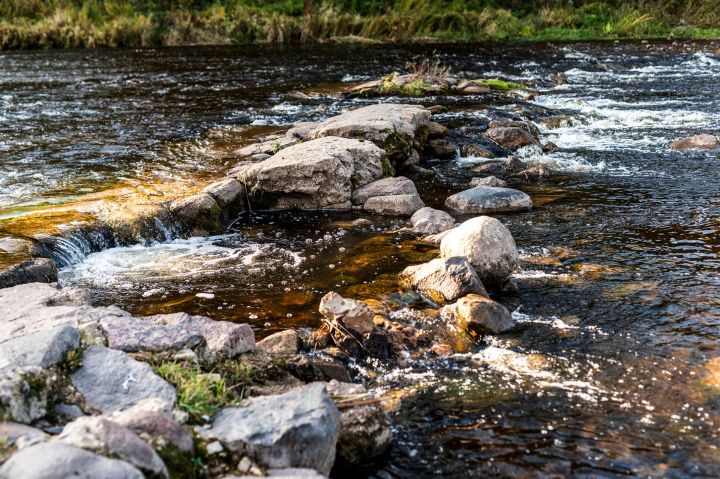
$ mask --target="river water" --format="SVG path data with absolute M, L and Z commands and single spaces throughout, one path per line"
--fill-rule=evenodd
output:
M 716 154 L 672 152 L 666 143 L 695 133 L 720 131 L 720 62 L 715 45 L 589 44 L 482 46 L 330 46 L 284 49 L 213 48 L 2 53 L 0 62 L 0 217 L 10 217 L 114 186 L 216 176 L 232 164 L 224 151 L 237 137 L 292 122 L 322 119 L 363 101 L 341 100 L 337 94 L 347 83 L 376 78 L 420 55 L 435 54 L 459 76 L 513 79 L 536 85 L 540 93 L 529 105 L 487 101 L 480 96 L 424 98 L 421 103 L 449 106 L 437 120 L 452 127 L 485 125 L 489 116 L 520 114 L 536 119 L 562 114 L 574 119 L 559 129 L 540 128 L 561 150 L 551 155 L 530 149 L 519 152 L 524 161 L 549 164 L 560 173 L 540 181 L 512 180 L 510 185 L 530 193 L 536 206 L 531 212 L 498 217 L 511 229 L 523 257 L 518 292 L 496 298 L 514 310 L 518 330 L 445 358 L 411 357 L 400 366 L 356 364 L 353 372 L 378 391 L 405 396 L 393 416 L 395 443 L 384 463 L 358 473 L 359 477 L 720 477 L 720 159 Z M 435 249 L 394 232 L 400 221 L 373 218 L 373 226 L 353 230 L 347 224 L 358 215 L 287 213 L 244 216 L 223 235 L 107 249 L 61 270 L 61 283 L 91 288 L 98 304 L 116 303 L 137 314 L 183 311 L 254 324 L 258 338 L 287 327 L 316 327 L 318 298 L 333 289 L 358 298 L 379 298 L 392 307 L 394 319 L 417 324 L 427 320 L 425 307 L 395 283 L 398 271 L 436 255 Z M 440 206 L 447 194 L 466 188 L 472 158 L 430 163 L 437 177 L 417 184 L 426 205 Z M 451 132 L 460 143 L 473 141 L 474 130 Z M 558 86 L 550 78 L 561 71 L 567 82 Z

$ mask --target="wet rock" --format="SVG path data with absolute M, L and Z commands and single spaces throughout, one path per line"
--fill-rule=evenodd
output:
M 430 111 L 432 115 L 438 114 L 440 113 L 447 112 L 448 108 L 442 105 L 434 105 L 426 108 L 426 109 Z
M 505 332 L 514 327 L 514 322 L 510 313 L 504 306 L 484 296 L 472 294 L 458 300 L 455 304 L 445 306 L 441 312 L 442 316 L 453 322 L 460 328 L 474 336 L 486 334 L 497 334 Z
M 496 156 L 491 151 L 484 147 L 480 145 L 472 144 L 467 144 L 462 146 L 460 150 L 461 156 L 465 157 L 488 158 L 493 158 Z
M 452 228 L 455 222 L 454 218 L 444 211 L 439 210 L 428 207 L 425 207 L 418 210 L 411 216 L 410 221 L 415 232 L 422 234 L 430 235 L 437 234 Z
M 494 176 L 482 177 L 484 178 L 475 177 L 471 179 L 470 186 L 475 187 L 481 186 L 494 187 L 504 187 L 508 184 L 505 181 L 501 180 Z
M 282 331 L 271 335 L 258 342 L 256 345 L 256 349 L 272 354 L 285 355 L 292 355 L 297 354 L 299 348 L 300 338 L 295 330 L 289 329 L 291 330 Z
M 447 198 L 445 203 L 447 207 L 452 209 L 461 213 L 495 213 L 525 211 L 532 208 L 532 201 L 528 195 L 518 190 L 508 188 L 484 186 L 478 186 L 473 188 L 457 193 Z
M 357 228 L 372 225 L 371 221 L 365 218 L 359 218 L 351 222 L 353 227 Z
M 174 388 L 164 380 L 154 373 L 151 367 L 147 364 L 136 361 L 123 352 L 110 349 L 100 346 L 93 346 L 84 353 L 82 366 L 71 375 L 71 380 L 78 391 L 84 396 L 86 405 L 101 412 L 111 412 L 130 407 L 145 399 L 158 398 L 168 405 L 168 410 L 175 403 L 176 395 Z
M 322 381 L 329 381 L 334 380 L 342 382 L 352 382 L 348 371 L 343 364 L 338 361 L 330 360 L 317 360 L 311 359 L 305 356 L 299 356 L 288 362 L 288 367 L 292 374 L 299 379 L 305 382 Z
M 552 130 L 553 129 L 564 128 L 572 126 L 575 122 L 574 118 L 564 115 L 559 116 L 555 116 L 544 119 L 538 122 L 543 125 L 548 129 Z
M 523 129 L 527 131 L 536 138 L 540 137 L 540 132 L 537 126 L 531 122 L 527 121 L 499 120 L 494 120 L 489 122 L 488 127 L 489 129 L 508 128 L 519 128 Z
M 550 141 L 547 141 L 546 143 L 542 145 L 542 151 L 548 153 L 553 153 L 559 151 L 559 147 L 554 143 Z
M 449 345 L 444 343 L 440 343 L 432 346 L 430 351 L 437 356 L 441 357 L 450 356 L 454 354 L 454 349 Z
M 523 178 L 539 178 L 549 176 L 555 172 L 547 165 L 543 164 L 537 164 L 525 170 L 519 172 L 514 175 L 515 176 Z
M 134 407 L 127 410 L 114 413 L 106 418 L 109 420 L 130 430 L 144 438 L 148 438 L 150 442 L 155 445 L 158 449 L 162 449 L 165 443 L 169 443 L 180 452 L 186 454 L 192 454 L 194 447 L 192 435 L 183 427 L 167 415 L 157 412 L 144 410 L 140 408 Z
M 205 188 L 203 192 L 209 194 L 217 203 L 222 210 L 226 217 L 223 219 L 227 222 L 230 218 L 228 217 L 244 209 L 245 188 L 243 184 L 232 178 L 228 178 L 212 184 Z
M 389 419 L 380 406 L 376 404 L 369 404 L 352 407 L 342 407 L 340 418 L 339 434 L 337 444 L 337 457 L 340 463 L 346 465 L 353 465 L 368 464 L 388 450 L 392 441 Z
M 400 176 L 401 177 L 394 177 L 384 178 L 365 185 L 359 188 L 352 193 L 352 203 L 355 205 L 364 205 L 369 198 L 379 196 L 402 195 L 417 195 L 418 193 L 414 183 L 408 178 Z
M 677 140 L 670 143 L 670 148 L 679 151 L 684 151 L 696 149 L 699 150 L 712 150 L 720 148 L 720 140 L 716 136 L 709 134 L 701 134 Z
M 505 168 L 507 172 L 518 172 L 523 170 L 528 166 L 524 162 L 515 156 L 511 156 L 505 163 Z
M 57 440 L 65 444 L 110 457 L 120 459 L 133 465 L 151 477 L 168 478 L 167 468 L 155 451 L 132 431 L 118 424 L 102 418 L 89 416 L 79 418 L 65 426 Z
M 458 148 L 456 144 L 445 140 L 438 139 L 428 141 L 428 146 L 431 148 L 435 155 L 441 158 L 449 158 L 455 156 Z
M 266 156 L 274 154 L 283 149 L 299 143 L 300 139 L 293 135 L 276 135 L 270 138 L 266 137 L 257 142 L 238 149 L 234 151 L 234 154 L 240 158 L 251 158 L 254 160 L 258 160 Z
M 44 442 L 23 449 L 11 457 L 0 469 L 0 479 L 65 479 L 69 478 L 88 479 L 100 478 L 107 479 L 144 479 L 144 475 L 135 467 L 125 462 L 108 458 L 58 442 Z
M 482 176 L 496 175 L 499 176 L 503 175 L 505 172 L 505 162 L 501 161 L 493 161 L 489 162 L 485 162 L 473 167 L 471 170 L 472 173 Z
M 330 292 L 321 299 L 319 310 L 321 314 L 331 322 L 338 323 L 343 327 L 353 333 L 361 336 L 371 332 L 374 326 L 373 319 L 374 314 L 372 310 L 366 303 L 350 299 L 346 299 L 334 292 Z
M 191 234 L 197 236 L 204 236 L 210 234 L 222 232 L 223 228 L 221 221 L 221 209 L 213 197 L 206 193 L 202 193 L 195 195 L 179 199 L 172 202 L 169 207 L 174 216 L 179 220 L 185 230 Z
M 417 194 L 402 194 L 404 195 L 378 196 L 369 198 L 364 204 L 363 209 L 368 212 L 390 216 L 410 216 L 425 206 L 423 202 Z
M 508 150 L 516 150 L 524 146 L 538 144 L 538 140 L 528 131 L 526 129 L 514 127 L 502 127 L 500 128 L 493 128 L 489 129 L 485 132 L 485 136 Z
M 496 219 L 485 216 L 480 216 L 467 221 L 452 230 L 442 239 L 440 247 L 441 256 L 445 258 L 459 256 L 466 257 L 475 269 L 484 286 L 501 286 L 519 265 L 519 256 L 515 242 L 510 232 L 501 222 Z
M 427 133 L 428 139 L 435 139 L 444 137 L 448 132 L 448 128 L 441 124 L 433 121 L 428 122 L 428 129 Z
M 472 293 L 488 295 L 475 271 L 466 258 L 462 257 L 452 257 L 450 258 L 438 258 L 424 264 L 407 267 L 400 275 L 401 279 L 436 303 L 452 302 L 468 294 Z
M 314 383 L 283 394 L 261 397 L 251 400 L 246 407 L 234 407 L 222 409 L 214 418 L 210 429 L 201 433 L 208 438 L 217 439 L 228 449 L 247 456 L 260 465 L 270 468 L 284 468 L 289 467 L 312 468 L 328 476 L 335 460 L 340 414 L 336 406 L 329 398 L 323 384 Z
M 353 190 L 383 177 L 383 159 L 385 152 L 370 142 L 336 137 L 325 137 L 296 145 L 283 150 L 264 161 L 240 168 L 235 174 L 236 178 L 247 186 L 250 206 L 256 209 L 260 208 L 276 210 L 289 209 L 351 209 L 351 194 Z
M 24 254 L 5 254 L 0 251 L 0 288 L 6 288 L 26 283 L 43 282 L 48 283 L 57 281 L 57 270 L 53 261 L 47 258 L 26 258 Z
M 6 253 L 23 255 L 32 257 L 43 256 L 47 256 L 49 252 L 44 247 L 40 242 L 34 239 L 18 238 L 10 236 L 0 237 L 0 253 L 4 252 Z

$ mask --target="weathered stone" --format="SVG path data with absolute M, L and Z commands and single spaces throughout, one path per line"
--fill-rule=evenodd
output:
M 712 150 L 720 148 L 720 141 L 717 137 L 710 134 L 701 134 L 677 140 L 670 143 L 670 148 L 676 150 L 683 151 L 696 149 L 701 150 Z
M 424 264 L 408 267 L 399 275 L 403 280 L 433 301 L 437 303 L 452 302 L 463 296 L 472 293 L 488 295 L 475 271 L 466 258 L 462 257 L 451 257 L 449 258 L 438 258 Z
M 472 173 L 483 176 L 494 175 L 503 175 L 505 172 L 505 162 L 501 161 L 491 161 L 489 162 L 485 162 L 475 166 L 471 170 Z
M 168 478 L 168 472 L 162 460 L 153 449 L 129 429 L 109 420 L 98 417 L 85 416 L 67 424 L 57 439 L 60 442 L 106 456 L 123 460 L 131 464 L 152 477 Z
M 441 312 L 444 317 L 453 322 L 459 327 L 474 336 L 486 334 L 497 334 L 505 332 L 514 327 L 514 322 L 510 313 L 504 306 L 486 297 L 475 294 L 471 294 L 460 299 L 454 304 L 445 306 Z
M 57 270 L 53 261 L 47 258 L 28 258 L 23 254 L 8 254 L 0 252 L 0 288 L 6 288 L 27 283 L 40 282 L 44 282 L 48 283 L 57 281 Z
M 48 437 L 42 430 L 23 424 L 11 422 L 2 422 L 0 425 L 0 440 L 2 444 L 0 444 L 0 462 L 6 458 L 4 450 L 15 447 L 19 449 L 26 447 L 34 443 L 45 441 Z
M 204 347 L 205 343 L 204 338 L 199 330 L 179 325 L 159 325 L 149 320 L 132 317 L 121 317 L 119 318 L 108 318 L 101 320 L 100 324 L 107 339 L 110 348 L 128 352 L 138 352 L 142 351 L 151 352 L 179 351 L 185 349 L 195 349 Z
M 484 178 L 476 177 L 472 178 L 470 184 L 471 187 L 485 186 L 492 187 L 504 187 L 508 184 L 505 181 L 501 180 L 494 176 L 482 177 Z
M 110 349 L 100 346 L 93 346 L 84 353 L 82 366 L 71 375 L 72 382 L 80 393 L 84 396 L 86 405 L 101 412 L 110 412 L 130 407 L 145 399 L 154 398 L 159 398 L 171 407 L 175 403 L 176 395 L 173 387 L 153 372 L 152 368 L 147 364 L 136 361 L 123 352 Z
M 261 158 L 266 155 L 272 155 L 283 149 L 299 143 L 299 139 L 297 137 L 289 135 L 274 135 L 271 137 L 266 137 L 260 141 L 251 144 L 234 151 L 234 154 L 240 158 L 252 158 L 254 159 Z
M 368 199 L 363 206 L 363 210 L 373 213 L 390 216 L 410 216 L 425 206 L 420 197 L 416 194 L 401 194 L 403 195 L 380 196 L 375 196 Z
M 485 186 L 478 186 L 455 194 L 447 198 L 445 204 L 450 208 L 461 213 L 495 213 L 525 211 L 532 208 L 532 201 L 528 195 L 518 190 L 508 188 Z
M 501 222 L 496 219 L 485 216 L 481 216 L 468 220 L 449 232 L 441 241 L 440 249 L 442 257 L 462 256 L 467 258 L 475 269 L 484 286 L 501 286 L 519 265 L 519 254 L 514 240 L 510 232 Z
M 159 412 L 149 411 L 135 407 L 129 409 L 113 413 L 107 417 L 108 420 L 118 424 L 142 436 L 146 436 L 150 438 L 151 442 L 156 442 L 161 439 L 171 444 L 179 451 L 186 454 L 191 454 L 194 449 L 194 445 L 192 435 L 183 427 L 167 415 Z
M 300 122 L 293 125 L 286 133 L 285 137 L 293 137 L 298 138 L 304 141 L 310 140 L 310 132 L 318 126 L 318 123 L 314 122 Z
M 233 206 L 239 209 L 242 205 L 245 194 L 245 188 L 243 184 L 232 178 L 228 178 L 212 184 L 206 187 L 203 191 L 213 197 L 221 209 Z
M 401 104 L 374 104 L 354 110 L 348 111 L 340 115 L 330 118 L 322 123 L 315 129 L 310 132 L 310 138 L 318 138 L 330 136 L 370 140 L 380 146 L 384 144 L 390 135 L 401 133 L 413 138 L 419 127 L 428 125 L 430 112 L 421 106 Z
M 25 423 L 29 423 L 46 415 L 46 408 L 49 386 L 47 379 L 47 372 L 40 367 L 18 367 L 10 371 L 0 374 L 0 413 L 4 419 Z
M 392 441 L 389 419 L 380 406 L 375 403 L 366 405 L 341 409 L 339 432 L 337 443 L 337 457 L 340 462 L 349 465 L 367 464 L 385 452 L 389 447 Z
M 538 140 L 528 131 L 526 129 L 514 127 L 501 127 L 499 128 L 493 128 L 489 129 L 485 132 L 485 136 L 508 150 L 516 150 L 524 146 L 538 144 Z
M 315 360 L 304 356 L 298 356 L 288 362 L 288 368 L 294 376 L 305 382 L 322 381 L 329 381 L 334 380 L 342 382 L 351 382 L 351 378 L 347 369 L 341 362 L 330 359 Z
M 170 205 L 170 210 L 173 214 L 180 222 L 185 230 L 194 235 L 198 236 L 221 232 L 223 228 L 221 221 L 221 209 L 213 197 L 206 193 L 202 193 L 173 201 Z
M 297 354 L 300 338 L 295 330 L 290 329 L 276 333 L 275 333 L 263 339 L 256 344 L 256 349 L 272 354 L 285 355 L 292 355 Z
M 125 462 L 106 458 L 96 454 L 58 442 L 45 442 L 22 449 L 11 457 L 0 469 L 0 479 L 65 479 L 69 478 L 86 479 L 144 479 L 144 475 L 136 468 Z
M 425 207 L 418 210 L 411 216 L 410 221 L 415 232 L 428 235 L 437 234 L 452 228 L 455 222 L 454 218 L 444 211 L 439 210 L 428 207 Z
M 351 191 L 383 177 L 383 161 L 384 151 L 370 142 L 336 137 L 327 137 L 302 143 L 283 150 L 264 161 L 240 168 L 236 173 L 236 177 L 247 186 L 250 207 L 278 210 L 298 208 L 303 209 L 351 209 Z
M 505 120 L 494 120 L 489 122 L 488 129 L 507 128 L 520 128 L 525 130 L 532 134 L 537 139 L 540 135 L 540 131 L 536 125 L 531 122 L 527 121 Z
M 451 228 L 451 229 L 435 234 L 425 236 L 421 238 L 422 241 L 427 243 L 434 244 L 439 246 L 443 238 L 448 234 L 455 228 Z
M 443 139 L 436 139 L 429 141 L 428 145 L 439 158 L 447 158 L 455 156 L 458 148 L 455 143 L 449 142 Z
M 494 158 L 495 156 L 491 151 L 484 147 L 479 145 L 473 144 L 467 144 L 462 146 L 460 152 L 462 157 L 488 158 Z
M 348 330 L 359 335 L 363 335 L 371 332 L 374 326 L 373 319 L 374 314 L 371 308 L 364 302 L 344 298 L 335 292 L 330 292 L 321 299 L 319 310 L 322 315 L 329 320 L 338 323 Z
M 369 198 L 378 196 L 401 195 L 418 195 L 417 189 L 411 179 L 404 177 L 389 177 L 369 183 L 359 188 L 352 193 L 352 203 L 355 205 L 363 205 Z
M 249 457 L 260 465 L 270 468 L 283 468 L 290 467 L 311 468 L 328 475 L 335 460 L 340 414 L 333 402 L 329 399 L 323 384 L 315 383 L 278 395 L 260 397 L 250 401 L 249 406 L 226 408 L 220 411 L 213 420 L 211 429 L 202 433 L 207 437 L 220 440 L 226 448 Z

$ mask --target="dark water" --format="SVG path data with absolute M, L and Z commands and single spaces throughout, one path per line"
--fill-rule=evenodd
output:
M 536 84 L 542 93 L 532 104 L 493 103 L 478 97 L 425 99 L 424 104 L 446 103 L 451 110 L 438 118 L 449 126 L 484 125 L 490 116 L 521 115 L 537 120 L 558 113 L 576 118 L 571 126 L 543 132 L 562 149 L 553 155 L 531 150 L 519 153 L 528 162 L 550 164 L 561 173 L 540 182 L 512 181 L 533 197 L 537 208 L 528 213 L 499 217 L 510 228 L 523 255 L 518 293 L 497 298 L 515 310 L 519 330 L 448 358 L 421 357 L 395 369 L 379 364 L 356 364 L 355 373 L 362 378 L 369 369 L 379 374 L 366 379 L 378 391 L 406 395 L 394 417 L 396 442 L 386 462 L 365 474 L 375 477 L 720 477 L 720 214 L 720 158 L 712 154 L 671 152 L 665 143 L 690 134 L 720 131 L 720 59 L 712 53 L 717 47 L 702 44 L 688 52 L 677 46 L 665 51 L 636 44 L 500 46 L 322 47 L 299 49 L 187 49 L 152 51 L 38 52 L 0 55 L 0 206 L 8 213 L 35 202 L 56 201 L 119 183 L 153 181 L 221 172 L 229 159 L 215 152 L 234 138 L 242 124 L 272 125 L 325 118 L 352 104 L 335 96 L 344 83 L 372 78 L 402 66 L 415 55 L 436 53 L 462 76 L 507 78 Z M 424 261 L 436 252 L 406 236 L 391 233 L 401 222 L 374 218 L 373 226 L 358 230 L 347 225 L 356 215 L 291 214 L 244 217 L 224 236 L 107 250 L 61 272 L 62 283 L 91 287 L 99 303 L 116 303 L 137 313 L 186 311 L 253 323 L 259 337 L 287 326 L 315 326 L 318 299 L 331 288 L 356 297 L 379 297 L 394 308 L 394 319 L 419 324 L 428 320 L 421 304 L 409 302 L 394 278 L 405 265 Z M 470 177 L 465 165 L 471 158 L 448 162 L 430 161 L 437 178 L 417 186 L 427 204 L 439 207 L 449 192 L 464 189 Z M 557 87 L 549 78 L 563 71 L 568 83 Z M 454 133 L 459 142 L 472 142 L 475 133 Z

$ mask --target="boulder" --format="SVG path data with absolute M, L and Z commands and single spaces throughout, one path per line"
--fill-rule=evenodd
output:
M 216 182 L 206 187 L 202 192 L 209 194 L 217 203 L 222 209 L 231 208 L 238 209 L 242 209 L 245 193 L 245 188 L 243 184 L 232 178 L 229 178 Z
M 411 216 L 410 221 L 415 232 L 420 234 L 431 235 L 437 234 L 452 228 L 455 222 L 454 218 L 444 211 L 439 210 L 428 207 L 425 207 L 418 210 Z
M 303 141 L 307 141 L 311 139 L 310 136 L 310 132 L 318 126 L 318 123 L 314 122 L 300 122 L 295 124 L 286 132 L 285 136 L 297 138 Z
M 41 282 L 48 283 L 58 281 L 57 270 L 53 261 L 47 258 L 28 258 L 23 254 L 12 254 L 0 252 L 0 288 L 6 288 L 26 283 Z
M 344 298 L 335 292 L 330 292 L 324 296 L 321 300 L 319 308 L 320 313 L 331 322 L 338 323 L 343 327 L 353 333 L 361 336 L 371 332 L 374 326 L 373 318 L 374 314 L 373 310 L 364 302 Z
M 522 147 L 539 143 L 536 137 L 524 128 L 512 127 L 501 127 L 497 128 L 490 128 L 485 132 L 485 136 L 501 146 L 509 150 L 516 150 Z
M 473 336 L 480 336 L 486 334 L 497 334 L 505 332 L 511 329 L 515 324 L 510 313 L 503 305 L 492 300 L 485 296 L 475 294 L 471 294 L 460 299 L 454 304 L 445 306 L 441 312 L 442 316 L 453 322 L 459 327 Z
M 494 158 L 495 156 L 491 151 L 484 147 L 480 145 L 472 144 L 467 144 L 462 146 L 460 150 L 461 156 L 465 157 L 486 158 Z
M 290 329 L 288 330 L 279 332 L 271 335 L 258 342 L 256 345 L 256 349 L 270 354 L 287 355 L 293 355 L 298 353 L 300 340 L 297 331 Z
M 170 410 L 177 397 L 174 388 L 156 374 L 148 364 L 138 362 L 123 352 L 114 350 L 101 346 L 91 346 L 84 354 L 82 366 L 71 374 L 71 380 L 75 387 L 84 397 L 86 405 L 101 412 L 107 413 L 130 407 L 146 399 L 157 398 L 163 401 Z
M 264 161 L 239 168 L 235 173 L 237 179 L 244 183 L 247 189 L 250 207 L 275 210 L 290 209 L 350 209 L 352 191 L 383 177 L 384 173 L 383 161 L 384 151 L 370 142 L 336 137 L 327 137 L 306 142 L 286 148 Z
M 487 213 L 496 213 L 525 211 L 532 208 L 532 201 L 528 195 L 518 190 L 508 188 L 485 186 L 478 186 L 455 194 L 447 198 L 445 203 L 447 207 L 452 209 L 461 213 L 474 213 L 478 214 Z
M 107 419 L 130 430 L 144 438 L 147 437 L 151 443 L 160 446 L 162 442 L 171 444 L 180 452 L 186 454 L 192 454 L 194 447 L 192 435 L 184 428 L 174 420 L 167 415 L 160 412 L 145 410 L 140 407 L 135 406 L 123 411 L 119 411 L 107 416 Z
M 221 222 L 221 211 L 220 207 L 210 194 L 204 193 L 178 199 L 172 202 L 169 207 L 172 214 L 177 218 L 184 230 L 195 236 L 204 236 L 209 234 L 218 233 L 223 230 L 223 226 Z
M 471 187 L 485 186 L 492 187 L 504 187 L 508 184 L 505 181 L 501 180 L 494 176 L 482 177 L 484 178 L 476 177 L 472 178 L 470 184 Z
M 509 230 L 499 220 L 485 216 L 480 216 L 469 220 L 450 231 L 442 240 L 440 246 L 441 256 L 445 258 L 459 256 L 466 257 L 477 272 L 480 279 L 485 286 L 496 286 L 501 287 L 519 265 L 519 254 L 514 240 Z
M 226 448 L 239 454 L 248 456 L 257 463 L 268 468 L 281 468 L 294 467 L 314 469 L 325 475 L 329 474 L 335 460 L 340 414 L 336 406 L 329 398 L 323 384 L 315 383 L 282 394 L 259 397 L 250 401 L 246 407 L 234 407 L 222 409 L 213 419 L 211 428 L 201 433 L 208 438 L 219 440 Z
M 417 195 L 418 193 L 413 181 L 405 177 L 392 177 L 381 179 L 365 185 L 355 190 L 352 194 L 352 201 L 353 205 L 364 205 L 369 198 L 378 196 L 401 195 Z
M 342 408 L 340 417 L 339 434 L 337 442 L 337 456 L 340 463 L 354 466 L 367 464 L 387 451 L 392 441 L 392 434 L 388 417 L 378 404 L 369 404 L 347 408 Z
M 86 479 L 144 479 L 144 475 L 135 467 L 125 462 L 108 458 L 55 441 L 41 443 L 22 449 L 11 457 L 0 469 L 0 479 L 65 479 L 69 478 Z
M 505 172 L 506 166 L 505 162 L 501 161 L 492 161 L 486 162 L 474 166 L 471 170 L 472 173 L 483 176 L 494 175 L 503 175 Z
M 23 424 L 11 422 L 2 422 L 0 425 L 0 437 L 2 440 L 2 447 L 0 447 L 0 462 L 5 458 L 4 454 L 9 448 L 16 447 L 20 449 L 33 443 L 45 441 L 48 437 L 42 430 Z
M 429 139 L 434 139 L 441 138 L 447 135 L 448 131 L 448 128 L 438 122 L 430 121 L 427 126 L 428 126 L 428 130 L 427 135 Z
M 425 206 L 420 197 L 416 194 L 401 194 L 403 195 L 379 196 L 371 197 L 364 204 L 363 209 L 368 212 L 390 216 L 410 216 Z
M 525 130 L 532 134 L 537 139 L 540 135 L 540 131 L 538 127 L 533 123 L 528 121 L 506 120 L 494 120 L 489 122 L 488 129 L 507 128 L 520 128 Z
M 168 471 L 162 460 L 153 449 L 129 429 L 103 418 L 86 416 L 79 418 L 65 426 L 57 440 L 65 444 L 110 457 L 120 459 L 133 465 L 151 477 L 168 478 Z
M 424 264 L 407 267 L 400 275 L 401 279 L 436 303 L 452 302 L 463 296 L 473 293 L 488 296 L 477 274 L 466 258 L 462 257 L 451 257 L 449 258 L 438 258 Z
M 684 151 L 696 149 L 699 150 L 712 150 L 720 148 L 720 140 L 716 136 L 709 134 L 701 134 L 677 140 L 670 143 L 670 148 L 675 150 Z
M 437 157 L 442 158 L 449 158 L 455 156 L 458 148 L 455 143 L 449 142 L 443 139 L 436 139 L 428 141 L 428 145 Z
M 259 159 L 266 155 L 272 155 L 285 148 L 299 143 L 300 139 L 293 135 L 274 135 L 262 138 L 258 141 L 238 149 L 233 152 L 237 157 L 242 158 Z

